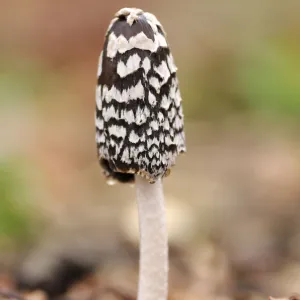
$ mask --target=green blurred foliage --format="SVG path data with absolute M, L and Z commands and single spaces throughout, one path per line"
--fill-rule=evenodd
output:
M 180 79 L 183 100 L 185 116 L 187 117 L 187 120 L 203 120 L 216 122 L 232 115 L 243 113 L 248 111 L 249 107 L 247 103 L 237 91 L 234 69 L 236 58 L 232 55 L 215 55 L 201 68 L 196 64 L 183 72 L 181 72 Z
M 28 200 L 27 187 L 26 189 L 25 183 L 21 176 L 22 171 L 20 165 L 14 164 L 8 161 L 0 163 L 0 243 L 2 247 L 13 246 L 17 243 L 27 241 L 32 237 L 33 231 L 33 217 Z
M 6 106 L 6 105 L 10 106 L 22 104 L 36 100 L 41 100 L 46 92 L 53 90 L 53 86 L 57 88 L 61 86 L 60 82 L 61 82 L 57 75 L 52 72 L 39 60 L 30 59 L 19 61 L 17 56 L 13 58 L 9 58 L 5 61 L 0 61 L 1 70 L 0 75 L 0 104 Z
M 270 42 L 260 46 L 258 50 L 254 51 L 249 59 L 245 60 L 238 65 L 236 76 L 237 84 L 237 88 L 249 106 L 250 110 L 272 114 L 279 116 L 298 116 L 300 112 L 300 47 L 291 42 L 289 44 L 286 40 L 283 42 Z

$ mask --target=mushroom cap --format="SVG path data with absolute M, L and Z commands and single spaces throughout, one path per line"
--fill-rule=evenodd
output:
M 183 127 L 183 114 L 175 64 L 165 37 L 163 27 L 153 14 L 148 13 L 136 8 L 124 8 L 117 12 L 109 27 L 105 39 L 103 50 L 100 56 L 98 70 L 98 81 L 96 93 L 96 140 L 99 160 L 106 176 L 122 182 L 134 182 L 134 174 L 138 174 L 153 182 L 167 174 L 179 153 L 186 151 Z

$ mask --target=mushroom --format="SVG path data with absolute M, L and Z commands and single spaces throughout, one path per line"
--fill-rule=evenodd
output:
M 140 239 L 140 266 L 138 296 L 138 300 L 167 300 L 168 288 L 168 247 L 162 178 L 168 175 L 178 154 L 186 151 L 183 127 L 183 116 L 180 93 L 176 73 L 177 69 L 165 37 L 165 33 L 161 24 L 154 15 L 136 8 L 124 8 L 117 12 L 107 31 L 103 49 L 99 59 L 98 74 L 98 82 L 96 92 L 96 142 L 99 161 L 109 184 L 117 182 L 130 183 L 135 183 L 139 215 Z

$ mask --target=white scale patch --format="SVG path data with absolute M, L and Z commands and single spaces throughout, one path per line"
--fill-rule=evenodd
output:
M 96 143 L 100 144 L 98 143 L 104 143 L 105 142 L 105 138 L 104 134 L 99 134 L 97 131 L 96 136 Z
M 155 72 L 160 75 L 161 78 L 163 78 L 163 80 L 161 84 L 161 85 L 165 84 L 168 80 L 170 76 L 171 75 L 168 67 L 166 62 L 164 61 L 162 61 L 160 65 L 158 67 L 154 67 Z
M 156 92 L 159 93 L 160 93 L 160 90 L 161 86 L 158 79 L 155 77 L 151 77 L 149 81 L 149 83 L 154 89 L 155 87 Z
M 169 131 L 170 127 L 169 120 L 167 119 L 165 119 L 164 126 L 164 130 Z
M 162 98 L 161 107 L 166 110 L 168 110 L 169 107 L 171 103 L 170 99 L 169 99 L 164 95 Z
M 146 135 L 151 135 L 152 133 L 152 129 L 149 127 L 146 132 L 148 134 Z
M 156 165 L 157 162 L 156 159 L 152 159 L 151 164 L 152 168 L 155 164 Z
M 139 81 L 136 86 L 134 86 L 121 92 L 114 86 L 109 90 L 105 93 L 105 99 L 107 103 L 111 102 L 112 98 L 113 99 L 120 103 L 125 103 L 131 100 L 142 99 L 143 99 L 145 95 L 144 92 L 144 88 L 141 82 L 142 81 Z
M 176 72 L 177 70 L 177 68 L 174 62 L 174 60 L 172 54 L 170 54 L 169 56 L 168 54 L 167 60 L 170 71 L 172 74 Z
M 96 103 L 98 110 L 101 110 L 102 108 L 102 101 L 101 88 L 102 88 L 100 84 L 98 87 L 97 85 L 96 92 Z
M 99 130 L 103 130 L 104 126 L 104 122 L 103 119 L 97 118 L 95 120 L 96 129 L 97 127 Z
M 108 91 L 108 89 L 107 85 L 103 85 L 102 93 L 102 97 L 105 97 Z
M 133 54 L 135 55 L 130 56 L 127 61 L 125 66 L 124 62 L 120 61 L 117 66 L 117 72 L 120 77 L 123 78 L 132 73 L 136 72 L 140 67 L 141 58 L 136 54 Z
M 178 117 L 180 116 L 176 116 L 175 121 L 175 129 L 179 130 L 180 129 L 182 128 L 182 120 Z
M 151 69 L 151 65 L 150 60 L 147 56 L 143 61 L 142 66 L 145 71 L 145 72 L 147 75 L 150 69 Z
M 118 16 L 122 16 L 122 15 L 127 17 L 126 19 L 128 24 L 131 26 L 132 26 L 133 22 L 137 20 L 140 14 L 144 12 L 140 9 L 134 8 L 123 8 L 115 15 Z
M 177 86 L 174 81 L 175 80 L 173 80 L 169 93 L 169 98 L 174 99 L 175 99 L 176 95 L 176 90 Z
M 129 110 L 124 112 L 122 111 L 121 115 L 121 119 L 124 119 L 128 124 L 135 123 L 135 119 L 133 111 Z
M 134 160 L 136 163 L 138 154 L 138 149 L 133 147 L 130 148 L 131 156 L 131 158 L 132 156 Z
M 130 88 L 129 96 L 130 94 L 130 99 L 134 100 L 135 99 L 143 99 L 145 95 L 144 87 L 143 86 L 140 80 L 137 85 L 134 87 Z
M 160 33 L 154 34 L 154 41 L 147 37 L 145 33 L 141 32 L 127 40 L 122 34 L 117 37 L 113 32 L 108 36 L 107 55 L 110 58 L 114 58 L 118 52 L 122 54 L 130 50 L 135 48 L 143 50 L 147 50 L 152 52 L 156 52 L 159 47 L 167 47 L 167 43 L 164 37 Z
M 154 143 L 156 146 L 159 146 L 159 142 L 157 138 L 156 137 L 152 139 L 148 139 L 147 142 L 147 146 L 149 150 L 150 148 Z
M 150 116 L 150 112 L 148 108 L 146 106 L 143 110 L 138 107 L 137 109 L 135 122 L 136 122 L 137 125 L 141 125 L 146 122 L 148 117 Z
M 162 124 L 164 120 L 164 115 L 160 112 L 159 111 L 158 116 L 159 124 Z
M 169 146 L 173 144 L 173 142 L 170 137 L 171 136 L 166 136 L 165 141 L 167 146 Z
M 106 122 L 110 120 L 111 118 L 118 119 L 119 117 L 117 112 L 114 107 L 115 106 L 111 106 L 107 108 L 104 108 L 102 112 L 104 121 Z
M 154 146 L 149 152 L 148 154 L 151 159 L 154 155 L 156 151 L 157 153 L 157 150 Z
M 131 162 L 131 158 L 129 156 L 129 151 L 127 147 L 126 147 L 123 152 L 121 160 L 126 163 L 130 164 Z
M 176 91 L 175 98 L 175 103 L 176 107 L 179 107 L 181 103 L 182 100 L 179 89 Z
M 122 111 L 119 115 L 119 112 L 115 110 L 116 109 L 112 106 L 111 106 L 107 108 L 104 108 L 102 111 L 104 121 L 108 121 L 112 118 L 116 119 L 117 120 L 125 120 L 128 124 L 135 123 L 136 123 L 136 118 L 134 117 L 134 113 L 130 110 L 126 111 Z M 100 129 L 103 129 L 103 127 L 101 128 L 97 127 Z
M 115 14 L 115 16 L 120 17 L 120 16 L 124 16 L 128 17 L 131 14 L 139 15 L 139 14 L 143 13 L 143 10 L 136 8 L 130 8 L 126 7 L 121 9 Z
M 112 135 L 116 136 L 117 137 L 125 138 L 126 134 L 126 128 L 122 127 L 124 126 L 111 125 L 108 129 L 109 134 Z
M 99 58 L 98 69 L 97 74 L 98 78 L 101 74 L 102 72 L 103 56 L 103 51 L 102 51 Z
M 176 115 L 176 110 L 173 106 L 171 110 L 171 111 L 168 112 L 168 116 L 170 121 L 172 121 Z
M 184 140 L 184 136 L 181 132 L 180 134 L 177 134 L 174 139 L 174 142 L 179 145 L 182 145 L 185 149 L 184 142 L 185 144 Z
M 159 123 L 155 120 L 153 120 L 152 122 L 151 120 L 150 126 L 153 130 L 157 131 L 159 127 L 158 124 Z
M 140 137 L 132 130 L 129 136 L 129 141 L 132 143 L 136 144 L 138 141 L 139 143 Z
M 148 98 L 148 102 L 149 100 L 150 105 L 155 106 L 157 102 L 156 99 L 156 98 L 149 90 Z
M 160 133 L 159 139 L 162 144 L 164 141 L 164 134 L 162 133 Z

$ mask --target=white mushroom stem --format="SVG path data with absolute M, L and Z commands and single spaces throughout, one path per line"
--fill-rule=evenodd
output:
M 139 176 L 136 176 L 136 182 L 137 198 L 139 214 L 140 242 L 140 268 L 139 273 L 138 300 L 166 300 L 168 293 L 168 241 L 166 223 L 166 218 L 164 200 L 163 189 L 161 180 L 159 180 L 153 184 L 151 184 L 145 179 Z

